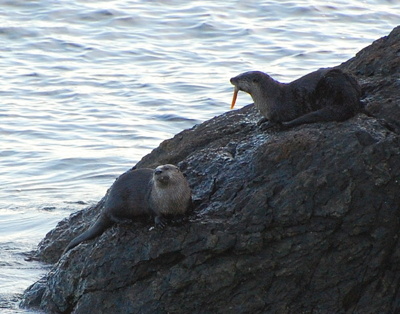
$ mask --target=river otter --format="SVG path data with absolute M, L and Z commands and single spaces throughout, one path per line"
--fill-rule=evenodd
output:
M 86 231 L 72 240 L 65 249 L 64 253 L 76 246 L 83 241 L 91 239 L 101 234 L 114 223 L 119 222 L 124 222 L 128 219 L 132 219 L 137 216 L 146 215 L 154 216 L 155 226 L 165 227 L 166 223 L 164 215 L 173 215 L 184 214 L 187 210 L 191 202 L 191 191 L 186 179 L 176 165 L 167 164 L 159 166 L 155 169 L 143 168 L 144 169 L 131 170 L 121 175 L 113 184 L 107 196 L 101 212 L 95 223 Z
M 230 82 L 235 86 L 231 109 L 234 107 L 238 92 L 241 90 L 250 94 L 256 107 L 264 117 L 260 122 L 263 123 L 268 121 L 268 124 L 264 124 L 261 128 L 266 129 L 275 125 L 280 124 L 287 127 L 291 127 L 307 123 L 334 121 L 343 121 L 355 115 L 362 108 L 360 99 L 361 93 L 361 89 L 358 83 L 353 77 L 339 69 L 333 68 L 323 68 L 306 75 L 288 84 L 278 82 L 265 73 L 257 71 L 246 72 L 230 79 Z

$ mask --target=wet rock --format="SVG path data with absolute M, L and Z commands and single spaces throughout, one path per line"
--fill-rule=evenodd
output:
M 116 225 L 97 238 L 83 243 L 62 256 L 62 250 L 71 239 L 90 225 L 98 214 L 103 202 L 79 212 L 60 222 L 39 245 L 36 258 L 55 264 L 47 276 L 26 290 L 22 306 L 36 307 L 48 312 L 65 313 L 118 313 L 393 313 L 400 308 L 400 265 L 398 261 L 400 257 L 400 140 L 397 128 L 400 97 L 398 89 L 400 59 L 392 58 L 399 50 L 400 27 L 340 66 L 358 75 L 370 115 L 360 114 L 347 121 L 305 125 L 284 131 L 274 130 L 263 132 L 255 125 L 261 117 L 252 105 L 221 115 L 181 133 L 163 143 L 138 163 L 136 167 L 152 167 L 165 163 L 178 163 L 185 173 L 193 190 L 195 206 L 184 222 L 172 223 L 165 229 L 152 229 L 149 221 L 140 221 L 127 225 Z

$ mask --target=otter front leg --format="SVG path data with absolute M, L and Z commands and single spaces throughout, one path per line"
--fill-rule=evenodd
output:
M 162 216 L 155 216 L 154 220 L 155 224 L 156 227 L 165 228 L 167 224 L 167 219 Z

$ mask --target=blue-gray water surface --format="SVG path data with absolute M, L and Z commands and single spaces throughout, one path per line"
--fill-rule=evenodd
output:
M 71 213 L 99 200 L 117 176 L 131 167 L 161 142 L 184 129 L 228 111 L 233 91 L 228 78 L 249 70 L 263 70 L 282 82 L 288 82 L 320 67 L 333 66 L 350 59 L 362 48 L 390 32 L 400 21 L 400 3 L 396 0 L 332 0 L 198 1 L 164 0 L 155 1 L 115 0 L 102 1 L 64 0 L 0 0 L 0 65 L 1 69 L 0 92 L 1 97 L 0 112 L 0 311 L 7 313 L 28 313 L 16 305 L 24 289 L 49 270 L 42 264 L 24 261 L 24 253 L 31 250 L 57 222 Z M 250 96 L 241 92 L 236 107 L 240 107 L 251 102 Z

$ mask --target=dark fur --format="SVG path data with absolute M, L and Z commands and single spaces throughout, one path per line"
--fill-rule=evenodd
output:
M 255 105 L 269 122 L 271 126 L 277 124 L 282 124 L 288 127 L 296 126 L 301 124 L 318 122 L 335 121 L 343 121 L 355 115 L 361 108 L 360 95 L 361 97 L 361 89 L 356 80 L 348 74 L 338 69 L 330 68 L 324 68 L 306 75 L 288 84 L 281 83 L 273 79 L 268 75 L 262 72 L 256 71 L 247 72 L 239 75 L 231 79 L 231 83 L 239 90 L 245 91 L 251 95 Z
M 191 202 L 191 196 L 190 189 L 185 178 L 176 166 L 172 165 L 164 165 L 156 168 L 155 170 L 146 168 L 128 171 L 122 175 L 115 181 L 110 190 L 104 204 L 101 212 L 97 220 L 90 228 L 80 235 L 75 238 L 69 243 L 64 252 L 68 251 L 82 242 L 87 240 L 92 239 L 101 234 L 114 223 L 125 222 L 139 216 L 146 215 L 154 217 L 155 224 L 164 228 L 165 224 L 164 215 L 173 214 L 184 214 L 188 208 Z M 163 192 L 160 194 L 155 195 L 156 189 Z M 171 194 L 174 197 L 170 199 Z M 174 179 L 170 179 L 173 175 Z

